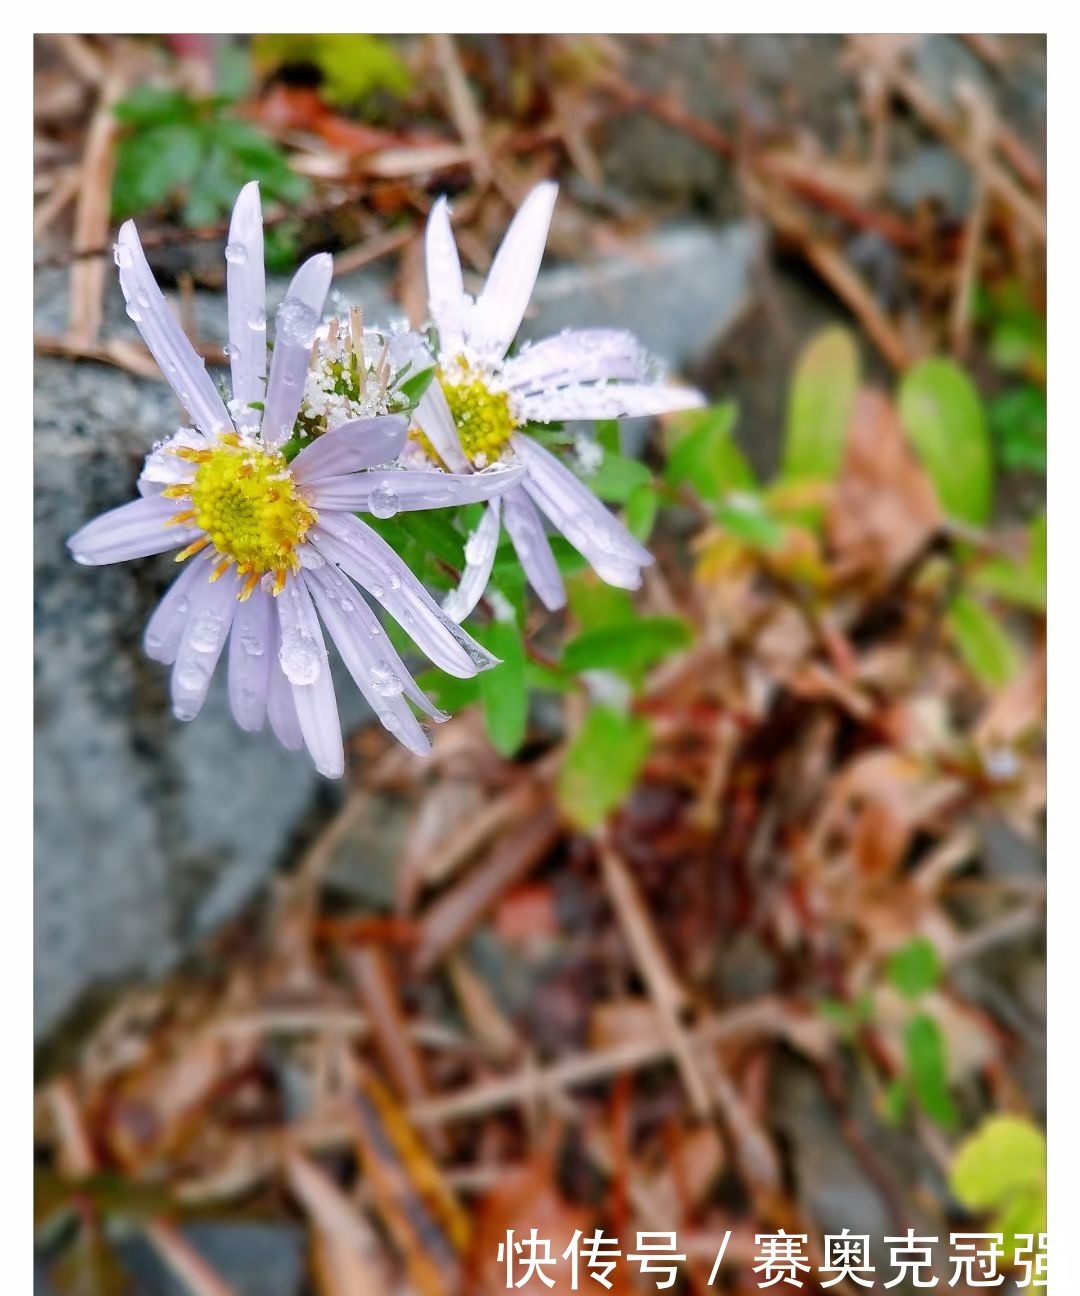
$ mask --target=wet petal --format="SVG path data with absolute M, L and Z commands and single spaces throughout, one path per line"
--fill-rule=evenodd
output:
M 433 663 L 459 678 L 468 678 L 497 663 L 496 659 L 449 618 L 390 546 L 369 527 L 348 513 L 325 514 L 309 535 L 310 540 L 324 557 L 338 566 L 371 594 L 402 627 Z
M 652 362 L 647 352 L 632 334 L 622 329 L 591 329 L 569 330 L 535 343 L 527 343 L 518 354 L 506 362 L 502 373 L 510 387 L 524 394 L 564 385 L 606 380 L 641 381 L 649 377 Z
M 462 348 L 467 314 L 472 304 L 465 298 L 460 261 L 450 221 L 449 205 L 445 197 L 440 197 L 431 208 L 425 234 L 425 264 L 427 280 L 429 311 L 438 331 L 440 350 L 454 352 Z
M 262 423 L 262 439 L 267 446 L 275 447 L 288 439 L 292 434 L 302 395 L 312 347 L 332 275 L 332 256 L 324 253 L 311 258 L 303 264 L 292 279 L 286 296 L 277 311 L 273 352 Z
M 340 778 L 344 772 L 344 754 L 340 723 L 329 663 L 321 628 L 303 576 L 294 575 L 289 578 L 282 593 L 274 600 L 281 634 L 279 663 L 290 684 L 299 724 L 305 743 L 318 771 L 328 778 Z
M 104 565 L 142 557 L 185 546 L 202 534 L 197 528 L 168 525 L 170 519 L 185 510 L 182 502 L 155 495 L 137 499 L 101 515 L 85 525 L 67 540 L 67 545 L 74 559 L 84 565 Z
M 291 465 L 292 476 L 299 483 L 313 483 L 321 479 L 373 468 L 396 459 L 404 447 L 408 424 L 406 416 L 386 415 L 377 417 L 352 420 L 324 433 L 296 456 Z
M 205 557 L 200 555 L 189 560 L 160 601 L 149 621 L 144 634 L 144 650 L 150 659 L 166 664 L 172 664 L 175 660 L 191 608 L 193 587 L 208 581 L 211 570 Z
M 517 487 L 503 498 L 504 524 L 528 581 L 548 611 L 556 611 L 566 604 L 565 586 L 545 531 L 540 515 L 523 487 Z
M 278 659 L 282 639 L 274 616 L 273 652 L 269 667 L 267 702 L 267 718 L 277 740 L 286 750 L 295 751 L 303 747 L 304 742 L 291 685 L 285 676 Z
M 254 732 L 262 728 L 265 719 L 270 671 L 276 644 L 274 617 L 271 597 L 257 588 L 246 602 L 239 602 L 235 610 L 229 645 L 228 682 L 230 707 L 236 723 L 243 731 Z
M 121 286 L 131 317 L 166 378 L 197 427 L 208 435 L 232 428 L 232 424 L 222 399 L 202 360 L 198 355 L 170 310 L 153 276 L 144 254 L 134 223 L 130 220 L 121 225 L 116 244 L 116 255 Z
M 190 721 L 198 714 L 204 703 L 212 676 L 226 641 L 237 602 L 238 583 L 235 575 L 230 569 L 216 582 L 209 581 L 209 564 L 202 564 L 199 570 L 206 578 L 192 583 L 190 597 L 190 609 L 181 635 L 171 678 L 171 692 L 174 714 L 179 720 Z
M 588 561 L 606 582 L 623 588 L 634 589 L 640 586 L 640 568 L 653 562 L 652 556 L 583 484 L 549 452 L 528 437 L 517 435 L 513 439 L 517 453 L 528 468 L 525 488 L 532 499 L 555 526 Z
M 429 440 L 445 466 L 453 472 L 463 473 L 471 471 L 471 466 L 461 446 L 460 437 L 440 383 L 436 380 L 431 383 L 420 402 L 414 416 L 416 424 Z
M 488 500 L 504 492 L 520 481 L 524 471 L 520 464 L 498 465 L 480 472 L 467 474 L 456 474 L 420 469 L 376 471 L 329 478 L 310 484 L 304 492 L 318 510 L 371 512 L 375 517 L 388 518 L 399 512 L 441 508 Z
M 705 402 L 702 394 L 691 388 L 659 384 L 625 383 L 606 383 L 595 385 L 571 385 L 525 396 L 522 405 L 526 421 L 539 422 L 649 416 L 702 407 Z
M 210 444 L 202 434 L 193 429 L 181 429 L 154 450 L 146 458 L 138 480 L 138 492 L 144 496 L 158 495 L 167 486 L 190 480 L 194 477 L 196 466 L 177 455 L 174 451 L 179 448 L 204 449 Z
M 356 684 L 382 724 L 410 750 L 422 755 L 430 752 L 430 741 L 405 699 L 411 696 L 430 715 L 445 719 L 445 715 L 437 710 L 418 687 L 389 641 L 378 620 L 351 582 L 335 568 L 329 566 L 307 574 L 308 586 L 324 624 Z
M 469 615 L 480 600 L 487 586 L 498 546 L 500 531 L 500 502 L 496 499 L 489 504 L 478 526 L 470 535 L 465 547 L 465 568 L 458 586 L 447 595 L 443 602 L 443 611 L 459 624 Z
M 265 278 L 262 216 L 258 182 L 252 181 L 242 188 L 233 209 L 226 250 L 226 267 L 232 397 L 243 409 L 236 412 L 236 426 L 256 430 L 261 420 L 260 412 L 249 408 L 252 403 L 263 403 L 266 393 L 266 352 Z
M 467 342 L 482 360 L 500 361 L 518 331 L 530 299 L 542 259 L 558 189 L 556 184 L 547 180 L 536 186 L 518 209 L 494 258 L 483 290 L 476 302 Z

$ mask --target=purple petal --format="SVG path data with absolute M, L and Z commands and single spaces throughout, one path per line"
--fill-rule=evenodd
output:
M 247 601 L 238 603 L 234 614 L 229 646 L 228 680 L 230 707 L 236 723 L 243 731 L 256 732 L 262 728 L 266 711 L 270 669 L 277 644 L 271 597 L 257 587 Z
M 267 718 L 278 742 L 287 750 L 296 751 L 303 747 L 304 742 L 291 685 L 283 672 L 278 659 L 281 643 L 280 631 L 277 626 L 275 616 L 273 622 L 272 656 L 269 664 L 267 702 Z
M 385 519 L 399 512 L 441 508 L 487 500 L 501 494 L 522 479 L 524 470 L 521 465 L 501 463 L 481 472 L 466 474 L 455 474 L 434 470 L 417 469 L 376 471 L 329 478 L 310 484 L 304 492 L 317 509 L 332 511 L 364 511 Z
M 198 428 L 209 436 L 232 427 L 228 412 L 202 360 L 197 354 L 170 310 L 149 268 L 134 223 L 129 220 L 122 225 L 118 234 L 115 252 L 121 286 L 128 307 L 128 311 L 165 377 Z
M 321 628 L 303 574 L 289 577 L 284 590 L 275 601 L 281 635 L 279 663 L 291 685 L 298 720 L 305 743 L 318 771 L 328 778 L 340 778 L 344 772 L 344 754 L 340 723 L 332 679 Z
M 607 583 L 634 590 L 640 586 L 640 568 L 652 563 L 653 557 L 583 484 L 549 452 L 527 436 L 515 435 L 513 439 L 517 453 L 529 470 L 524 487 L 534 502 Z
M 324 433 L 296 456 L 291 465 L 292 476 L 299 483 L 313 483 L 325 478 L 376 467 L 396 459 L 404 446 L 409 419 L 398 415 L 385 415 L 377 417 L 352 420 Z
M 166 486 L 192 480 L 197 466 L 174 453 L 175 448 L 204 449 L 211 445 L 202 434 L 193 429 L 181 429 L 151 452 L 146 459 L 138 480 L 138 492 L 144 496 L 159 495 Z
M 258 182 L 252 181 L 242 188 L 233 209 L 226 250 L 226 266 L 232 396 L 244 408 L 237 413 L 236 426 L 250 430 L 257 430 L 261 415 L 250 407 L 252 403 L 261 403 L 265 400 L 266 354 L 265 280 L 262 217 Z
M 628 331 L 596 328 L 566 331 L 535 343 L 527 343 L 518 354 L 506 362 L 502 373 L 510 387 L 522 393 L 541 391 L 562 385 L 603 380 L 642 381 L 649 376 L 651 363 L 649 355 L 635 337 Z
M 460 437 L 440 383 L 436 379 L 430 385 L 419 403 L 414 417 L 416 424 L 429 440 L 445 466 L 452 471 L 462 473 L 471 471 L 471 465 L 461 446 Z
M 185 546 L 202 534 L 197 528 L 167 525 L 169 519 L 185 509 L 181 502 L 156 495 L 137 499 L 101 515 L 84 526 L 67 540 L 68 547 L 75 561 L 85 565 L 103 565 L 142 557 Z
M 151 617 L 144 633 L 144 650 L 150 659 L 166 664 L 172 664 L 175 660 L 191 608 L 194 586 L 207 582 L 212 569 L 208 564 L 205 555 L 199 555 L 189 560 L 161 600 Z
M 327 514 L 309 535 L 319 552 L 349 575 L 374 597 L 402 627 L 435 665 L 460 678 L 468 678 L 497 663 L 496 659 L 455 623 L 439 608 L 423 586 L 387 543 L 360 520 L 348 514 Z
M 189 610 L 177 651 L 171 679 L 171 691 L 174 713 L 179 720 L 191 721 L 200 711 L 205 700 L 212 676 L 226 641 L 237 602 L 238 582 L 234 572 L 228 571 L 216 582 L 209 581 L 208 564 L 201 564 L 200 572 L 206 573 L 206 579 L 192 583 Z
M 549 542 L 540 516 L 524 488 L 519 486 L 504 497 L 504 524 L 530 584 L 548 611 L 554 612 L 563 607 L 566 601 L 565 586 Z
M 332 256 L 324 253 L 311 258 L 303 264 L 292 279 L 286 296 L 277 311 L 274 345 L 262 424 L 262 439 L 267 446 L 276 447 L 291 437 L 302 396 L 312 347 L 331 280 L 333 267 Z
M 449 206 L 445 197 L 440 197 L 431 208 L 425 235 L 425 263 L 427 279 L 429 310 L 438 331 L 440 350 L 456 352 L 462 349 L 466 321 L 471 305 L 465 297 L 460 262 L 450 221 Z
M 497 550 L 501 526 L 499 499 L 490 502 L 478 526 L 470 535 L 465 547 L 465 567 L 458 585 L 443 599 L 443 611 L 459 624 L 473 611 L 486 589 Z
M 430 752 L 430 741 L 405 699 L 406 695 L 417 700 L 429 715 L 445 718 L 429 701 L 412 679 L 406 667 L 388 640 L 377 618 L 349 580 L 330 565 L 306 574 L 307 583 L 320 615 L 346 666 L 361 692 L 385 728 L 410 750 L 422 755 Z
M 701 407 L 705 404 L 703 395 L 691 388 L 645 383 L 607 383 L 592 386 L 572 385 L 525 396 L 521 402 L 526 421 L 542 423 L 556 421 L 648 416 Z
M 542 259 L 558 189 L 554 182 L 542 182 L 532 190 L 516 213 L 493 260 L 484 288 L 476 303 L 469 331 L 468 344 L 483 360 L 500 361 L 518 331 L 530 299 Z

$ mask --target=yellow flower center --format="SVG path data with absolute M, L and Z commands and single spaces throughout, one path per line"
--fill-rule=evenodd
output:
M 479 466 L 494 462 L 518 424 L 512 412 L 509 394 L 504 391 L 492 390 L 483 379 L 470 370 L 462 357 L 446 365 L 441 365 L 436 372 L 458 431 L 462 447 L 469 460 Z M 421 442 L 430 453 L 435 453 L 421 431 Z
M 210 578 L 217 579 L 235 562 L 238 574 L 249 576 L 239 596 L 245 600 L 263 575 L 273 572 L 275 594 L 283 587 L 287 572 L 300 566 L 296 551 L 318 516 L 298 492 L 283 454 L 243 441 L 232 433 L 222 435 L 214 449 L 176 448 L 176 455 L 198 465 L 192 481 L 167 488 L 164 495 L 188 500 L 188 507 L 170 520 L 173 524 L 197 526 L 205 535 L 176 557 L 179 562 L 211 543 L 222 558 Z

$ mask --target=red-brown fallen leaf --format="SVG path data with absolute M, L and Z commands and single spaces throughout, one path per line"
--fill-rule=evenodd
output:
M 550 1239 L 552 1257 L 560 1257 L 576 1231 L 589 1234 L 594 1224 L 593 1212 L 586 1207 L 569 1202 L 560 1191 L 556 1182 L 553 1150 L 543 1150 L 527 1165 L 509 1176 L 480 1202 L 476 1210 L 476 1230 L 468 1264 L 469 1290 L 479 1296 L 493 1296 L 507 1290 L 505 1260 L 498 1261 L 499 1246 L 507 1244 L 507 1232 L 512 1233 L 511 1243 L 528 1239 L 534 1228 L 538 1239 Z M 569 1290 L 569 1260 L 558 1259 L 556 1266 L 544 1269 L 548 1276 L 556 1279 L 557 1289 Z M 535 1274 L 518 1291 L 536 1296 L 551 1290 Z M 524 1275 L 525 1269 L 516 1265 L 513 1272 L 514 1281 Z
M 494 914 L 494 927 L 500 938 L 508 944 L 543 942 L 559 933 L 559 926 L 552 887 L 545 883 L 527 883 L 514 888 L 499 903 Z
M 942 519 L 932 484 L 907 443 L 893 405 L 883 393 L 870 388 L 858 393 L 853 411 L 842 470 L 827 517 L 827 535 L 844 571 L 884 581 L 923 547 Z

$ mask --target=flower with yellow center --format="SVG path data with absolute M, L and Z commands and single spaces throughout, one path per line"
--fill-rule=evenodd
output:
M 195 525 L 204 535 L 179 553 L 175 561 L 182 561 L 212 544 L 220 557 L 209 579 L 218 580 L 233 563 L 238 575 L 245 577 L 238 599 L 246 601 L 263 576 L 273 573 L 273 593 L 281 593 L 288 571 L 299 568 L 298 547 L 319 515 L 300 493 L 282 453 L 226 432 L 212 448 L 177 447 L 172 453 L 196 466 L 192 481 L 173 484 L 162 492 L 166 498 L 186 500 L 189 505 L 170 520 L 172 525 Z
M 519 424 L 514 412 L 509 391 L 497 389 L 481 374 L 471 369 L 465 357 L 457 357 L 452 361 L 440 365 L 436 374 L 455 424 L 462 449 L 471 463 L 481 467 L 497 459 Z

